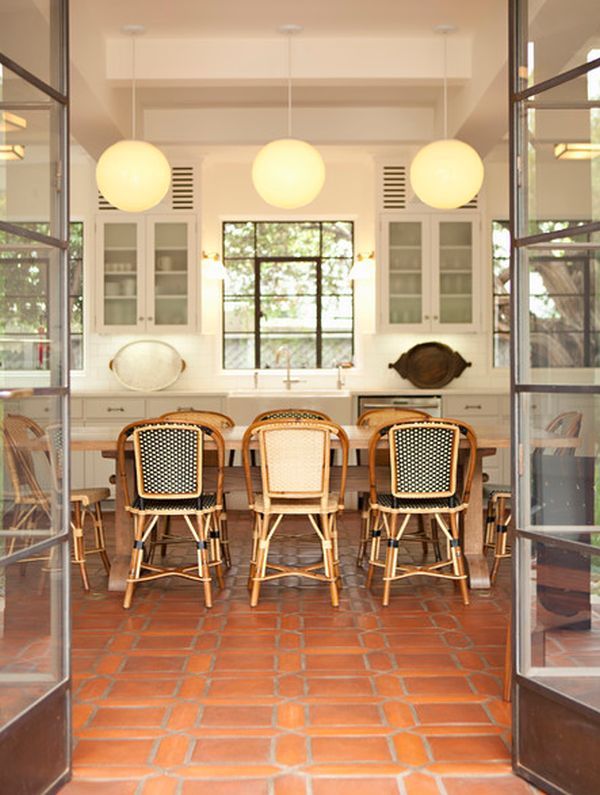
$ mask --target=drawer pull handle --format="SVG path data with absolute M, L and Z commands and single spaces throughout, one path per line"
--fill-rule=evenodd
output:
M 107 412 L 123 412 L 125 409 L 122 407 L 108 407 L 107 410 Z
M 465 409 L 477 409 L 481 410 L 482 408 L 482 406 L 478 404 L 479 405 L 465 405 Z
M 195 411 L 196 410 L 192 407 L 184 407 L 178 406 L 176 410 L 179 411 L 190 411 L 188 412 Z

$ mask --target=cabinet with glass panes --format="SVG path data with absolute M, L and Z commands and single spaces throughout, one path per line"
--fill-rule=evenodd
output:
M 148 331 L 179 331 L 193 328 L 196 322 L 195 301 L 196 280 L 192 257 L 194 251 L 195 223 L 193 216 L 166 215 L 128 216 L 126 220 L 120 212 L 107 212 L 97 221 L 97 257 L 102 266 L 97 269 L 99 280 L 97 292 L 96 329 L 101 332 Z
M 380 288 L 381 324 L 384 329 L 391 330 L 434 331 L 475 331 L 479 324 L 478 301 L 479 284 L 476 277 L 479 248 L 479 215 L 471 211 L 440 214 L 386 214 L 381 223 L 381 283 Z

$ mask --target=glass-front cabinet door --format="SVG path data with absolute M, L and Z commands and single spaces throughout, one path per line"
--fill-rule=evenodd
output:
M 473 274 L 474 238 L 475 227 L 471 220 L 437 220 L 434 224 L 435 248 L 438 265 L 438 311 L 434 313 L 434 322 L 450 326 L 455 330 L 460 330 L 456 327 L 469 327 L 473 324 L 474 311 Z
M 385 325 L 406 327 L 419 326 L 428 318 L 424 308 L 424 272 L 426 253 L 423 247 L 427 241 L 428 230 L 421 219 L 407 219 L 389 221 L 384 227 L 384 249 L 387 255 L 387 273 L 384 283 L 383 306 L 383 321 Z
M 196 321 L 195 302 L 195 276 L 193 264 L 194 238 L 194 218 L 190 216 L 157 215 L 129 216 L 117 212 L 111 213 L 111 218 L 101 217 L 97 224 L 97 257 L 100 264 L 98 290 L 99 299 L 96 310 L 96 328 L 102 333 L 112 333 L 158 331 L 179 331 L 192 328 Z
M 148 249 L 151 253 L 153 268 L 152 282 L 149 286 L 147 322 L 157 329 L 175 331 L 190 327 L 194 320 L 194 287 L 191 257 L 193 250 L 193 219 L 168 216 L 159 218 L 153 217 L 148 221 Z
M 478 326 L 478 281 L 475 277 L 475 266 L 479 245 L 479 217 L 459 212 L 442 215 L 429 214 L 386 217 L 382 224 L 381 322 L 385 329 L 391 331 L 452 331 L 456 332 L 475 331 Z
M 100 224 L 99 247 L 99 256 L 101 264 L 101 277 L 100 294 L 104 297 L 99 310 L 101 314 L 100 325 L 107 330 L 115 331 L 124 331 L 144 328 L 145 324 L 144 276 L 143 261 L 143 222 L 134 220 L 125 222 L 116 220 Z

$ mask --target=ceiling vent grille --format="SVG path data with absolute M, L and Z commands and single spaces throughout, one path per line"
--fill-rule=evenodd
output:
M 171 171 L 171 184 L 169 190 L 161 203 L 157 205 L 157 209 L 170 209 L 176 211 L 190 211 L 194 209 L 195 197 L 194 174 L 194 166 L 172 166 Z M 117 209 L 98 190 L 98 210 L 103 211 Z
M 400 210 L 406 208 L 407 194 L 407 170 L 405 165 L 383 165 L 381 171 L 381 199 L 380 206 L 382 210 Z

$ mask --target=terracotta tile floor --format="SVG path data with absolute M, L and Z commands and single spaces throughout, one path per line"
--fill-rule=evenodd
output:
M 354 560 L 359 515 L 349 511 L 342 520 L 341 543 L 344 584 L 339 609 L 331 608 L 326 585 L 288 580 L 264 585 L 258 608 L 249 608 L 246 584 L 250 528 L 246 514 L 232 514 L 230 522 L 235 565 L 226 578 L 226 591 L 216 594 L 213 610 L 205 610 L 198 584 L 172 579 L 138 586 L 130 612 L 121 608 L 121 595 L 105 591 L 105 578 L 96 562 L 90 565 L 93 592 L 85 596 L 73 571 L 74 780 L 61 792 L 121 795 L 330 795 L 344 791 L 345 795 L 482 795 L 532 793 L 536 790 L 510 773 L 510 708 L 500 698 L 507 611 L 507 564 L 493 592 L 473 592 L 471 605 L 464 608 L 451 583 L 411 580 L 395 584 L 390 607 L 382 609 L 380 584 L 369 594 Z M 316 557 L 314 543 L 289 538 L 278 545 L 286 561 Z

